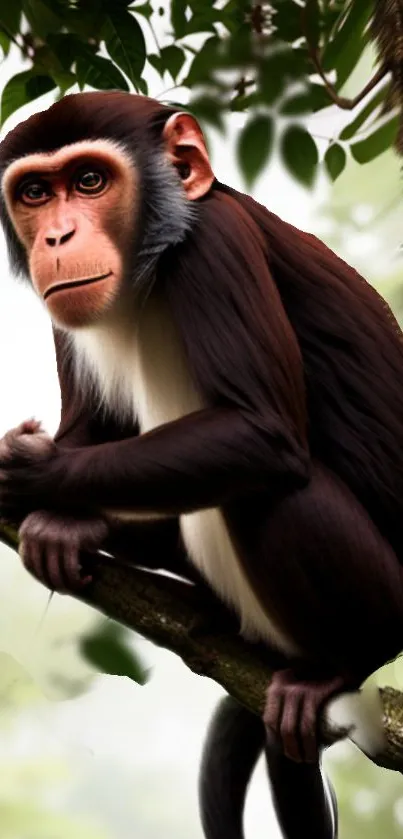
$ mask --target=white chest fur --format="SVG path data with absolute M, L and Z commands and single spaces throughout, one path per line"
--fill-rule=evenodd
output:
M 151 300 L 135 318 L 132 313 L 126 324 L 122 321 L 77 332 L 75 338 L 79 376 L 90 376 L 103 402 L 121 416 L 135 416 L 144 432 L 204 407 L 192 381 L 181 344 L 172 320 L 162 301 Z M 242 634 L 247 638 L 265 640 L 289 653 L 296 652 L 296 647 L 278 629 L 263 610 L 248 582 L 236 556 L 220 509 L 209 509 L 181 516 L 181 530 L 190 558 L 224 602 L 234 609 L 240 617 Z M 137 319 L 137 330 L 132 326 Z

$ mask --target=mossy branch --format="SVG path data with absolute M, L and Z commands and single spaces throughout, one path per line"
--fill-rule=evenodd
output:
M 175 652 L 193 672 L 211 678 L 254 713 L 261 714 L 264 705 L 266 689 L 272 672 L 263 648 L 244 642 L 235 632 L 231 621 L 226 621 L 213 598 L 204 589 L 184 581 L 124 564 L 104 554 L 98 553 L 93 583 L 79 598 L 109 617 L 132 629 L 154 643 Z M 403 772 L 403 693 L 391 688 L 382 688 L 379 692 L 384 714 L 385 752 L 376 757 L 376 764 Z M 14 528 L 0 520 L 0 541 L 17 551 L 18 537 Z M 322 733 L 325 742 L 333 742 L 349 733 L 354 740 L 351 732 L 330 730 L 323 718 Z

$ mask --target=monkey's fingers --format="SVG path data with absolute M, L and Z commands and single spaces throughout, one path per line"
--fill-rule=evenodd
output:
M 45 544 L 36 538 L 25 537 L 20 540 L 19 547 L 19 554 L 26 569 L 38 581 L 47 587 L 52 589 L 52 585 L 48 577 L 47 572 L 45 558 Z
M 300 726 L 303 710 L 303 703 L 304 695 L 298 683 L 293 676 L 291 671 L 285 670 L 274 673 L 267 691 L 265 708 L 263 716 L 266 727 L 272 731 L 280 743 L 285 755 L 296 762 L 313 759 L 317 760 L 317 754 L 310 749 L 306 753 L 300 735 Z
M 301 710 L 300 727 L 301 741 L 304 751 L 304 760 L 311 763 L 316 762 L 319 758 L 319 753 L 320 745 L 318 741 L 318 737 L 320 706 L 315 702 L 315 698 L 309 691 L 303 698 L 303 705 Z
M 282 688 L 277 679 L 277 674 L 274 673 L 266 694 L 266 701 L 263 718 L 266 727 L 268 727 L 278 738 L 280 735 L 280 727 L 282 716 L 284 698 Z
M 79 559 L 79 546 L 75 544 L 67 545 L 61 542 L 40 540 L 41 539 L 26 537 L 20 540 L 19 553 L 25 568 L 40 582 L 52 590 L 60 594 L 67 594 L 89 584 L 93 577 L 87 574 L 83 576 L 81 572 L 81 565 Z
M 93 580 L 89 574 L 83 575 L 79 555 L 79 545 L 74 543 L 70 545 L 64 545 L 63 566 L 66 579 L 71 590 L 76 590 L 86 585 Z
M 42 430 L 41 423 L 34 419 L 28 419 L 15 428 L 8 431 L 0 441 L 0 461 L 7 463 L 12 455 L 12 447 L 21 436 L 26 435 L 32 435 L 37 433 Z
M 21 434 L 34 434 L 42 430 L 41 422 L 36 420 L 35 418 L 31 418 L 24 421 L 20 424 L 20 426 L 15 430 Z
M 299 735 L 300 729 L 300 723 L 303 711 L 303 695 L 297 688 L 289 691 L 284 691 L 283 698 L 283 708 L 282 717 L 280 725 L 280 737 L 285 755 L 296 762 L 301 762 L 310 759 L 306 756 L 303 744 Z M 316 760 L 317 756 L 315 752 L 312 760 Z
M 68 592 L 68 587 L 64 572 L 64 568 L 65 546 L 59 542 L 48 542 L 45 548 L 45 575 L 48 582 L 48 586 L 54 591 L 63 594 Z

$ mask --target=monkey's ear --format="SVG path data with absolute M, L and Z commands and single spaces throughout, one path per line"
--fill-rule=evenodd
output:
M 210 188 L 214 180 L 214 175 L 211 168 L 208 154 L 203 134 L 195 118 L 189 114 L 180 112 L 172 115 L 164 126 L 163 137 L 165 141 L 169 160 L 178 168 L 187 196 L 191 200 L 195 200 L 204 196 Z

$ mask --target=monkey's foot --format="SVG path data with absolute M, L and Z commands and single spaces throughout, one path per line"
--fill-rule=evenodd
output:
M 264 723 L 279 740 L 286 756 L 298 762 L 317 762 L 319 758 L 318 727 L 319 715 L 324 704 L 335 694 L 351 689 L 351 685 L 345 677 L 337 677 L 327 680 L 302 680 L 290 669 L 275 672 L 267 690 L 265 710 L 263 715 Z
M 80 559 L 80 551 L 95 552 L 104 542 L 110 529 L 102 517 L 84 518 L 80 519 L 43 510 L 39 510 L 31 513 L 26 517 L 19 531 L 20 542 L 19 552 L 26 569 L 41 582 L 52 590 L 62 594 L 76 591 L 91 582 L 91 576 L 82 574 Z

